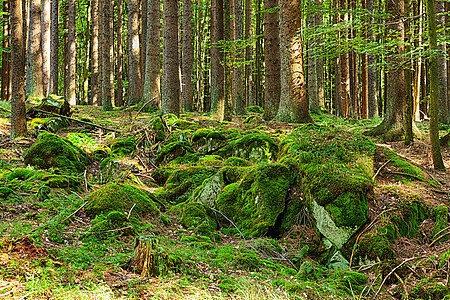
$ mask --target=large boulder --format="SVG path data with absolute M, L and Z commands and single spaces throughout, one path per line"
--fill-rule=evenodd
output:
M 71 115 L 70 106 L 69 102 L 62 96 L 58 96 L 52 94 L 41 100 L 43 101 L 36 107 L 39 109 L 44 111 L 53 113 L 66 116 L 70 116 Z
M 35 166 L 42 169 L 57 168 L 71 172 L 82 172 L 90 161 L 86 153 L 81 149 L 68 140 L 47 132 L 42 132 L 38 137 L 37 142 L 24 154 L 24 161 L 26 165 Z
M 242 158 L 247 160 L 253 163 L 268 162 L 276 160 L 278 152 L 278 147 L 274 140 L 270 137 L 264 134 L 260 133 L 252 133 L 232 141 L 228 143 L 228 145 L 216 152 L 223 157 L 229 157 L 233 156 Z

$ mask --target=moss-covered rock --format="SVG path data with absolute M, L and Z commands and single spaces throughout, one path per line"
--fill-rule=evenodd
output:
M 82 181 L 78 178 L 74 176 L 67 175 L 45 175 L 42 177 L 42 181 L 43 181 L 51 188 L 60 188 L 75 187 L 81 185 Z
M 196 202 L 189 202 L 184 205 L 182 216 L 180 220 L 180 224 L 187 228 L 196 228 L 201 227 L 203 231 L 209 231 L 211 232 L 217 229 L 217 223 L 211 210 L 206 206 L 200 203 Z M 206 232 L 202 232 L 203 235 Z
M 278 147 L 274 140 L 270 137 L 264 134 L 260 133 L 253 133 L 244 136 L 236 140 L 230 142 L 227 146 L 220 149 L 217 154 L 223 157 L 228 157 L 233 156 L 242 158 L 254 163 L 267 162 L 276 160 L 278 151 Z
M 247 106 L 245 110 L 249 113 L 251 113 L 263 115 L 265 112 L 263 108 L 259 106 L 249 106 L 248 108 Z
M 82 172 L 86 167 L 89 162 L 89 159 L 86 153 L 81 149 L 77 147 L 67 140 L 56 135 L 47 132 L 43 132 L 39 136 L 36 143 L 25 153 L 24 158 L 25 164 L 35 166 L 43 169 L 54 168 L 59 168 L 71 172 Z
M 217 173 L 217 169 L 210 167 L 200 167 L 195 166 L 191 167 L 188 167 L 176 169 L 167 169 L 165 174 L 161 173 L 158 176 L 164 177 L 169 176 L 165 182 L 159 194 L 162 200 L 169 203 L 174 204 L 185 202 L 192 196 L 192 192 L 198 187 L 207 179 L 213 176 Z
M 412 175 L 409 177 L 402 175 L 393 175 L 399 179 L 410 181 L 417 180 L 425 181 L 425 176 L 422 170 L 416 166 L 415 166 L 409 162 L 398 156 L 396 152 L 388 149 L 383 149 L 382 155 L 385 156 L 385 159 L 390 161 L 389 165 L 396 169 L 394 171 L 408 175 Z
M 437 206 L 433 211 L 432 215 L 435 221 L 435 226 L 434 226 L 432 234 L 433 234 L 432 239 L 434 240 L 438 238 L 439 238 L 439 242 L 443 242 L 447 240 L 448 240 L 448 236 L 446 234 L 448 231 L 447 226 L 448 228 L 448 207 L 446 206 Z
M 12 200 L 16 200 L 21 199 L 12 189 L 5 187 L 0 187 L 0 198 L 1 200 L 5 200 L 9 202 Z
M 22 180 L 26 180 L 30 178 L 35 175 L 36 171 L 29 169 L 23 168 L 19 168 L 12 171 L 12 172 L 6 175 L 6 179 L 10 180 L 10 181 L 15 179 Z
M 111 145 L 111 156 L 123 157 L 124 156 L 129 156 L 135 151 L 136 147 L 136 141 L 134 137 L 127 137 L 129 138 L 119 139 L 115 140 Z
M 134 186 L 118 184 L 109 184 L 91 193 L 88 197 L 89 202 L 85 207 L 85 211 L 89 216 L 94 217 L 100 214 L 105 214 L 112 211 L 119 211 L 128 214 L 133 206 L 135 206 L 131 212 L 132 216 L 156 215 L 160 213 L 157 205 L 155 196 L 150 193 L 141 190 Z
M 188 153 L 192 153 L 193 152 L 192 148 L 189 144 L 189 143 L 182 141 L 184 142 L 173 142 L 165 146 L 157 155 L 155 162 L 158 165 L 163 165 L 177 158 L 182 157 Z
M 216 208 L 234 221 L 246 236 L 261 236 L 268 232 L 270 228 L 274 226 L 280 214 L 284 211 L 286 194 L 289 186 L 289 171 L 284 165 L 278 164 L 270 164 L 261 166 L 246 174 L 240 183 L 233 183 L 225 186 L 216 201 Z
M 282 141 L 280 155 L 282 162 L 288 164 L 291 171 L 295 169 L 298 173 L 298 179 L 291 177 L 293 181 L 297 181 L 305 199 L 305 204 L 311 212 L 319 231 L 339 249 L 340 249 L 368 218 L 367 196 L 373 188 L 372 178 L 373 174 L 373 159 L 376 148 L 372 141 L 363 136 L 355 135 L 351 133 L 339 130 L 333 127 L 308 124 L 296 129 Z
M 214 207 L 216 200 L 222 189 L 224 183 L 223 180 L 223 176 L 221 172 L 219 172 L 210 178 L 205 180 L 201 186 L 194 192 L 193 201 L 201 203 L 209 207 Z
M 68 101 L 62 96 L 54 95 L 52 94 L 41 100 L 43 101 L 36 107 L 42 110 L 48 112 L 59 114 L 59 115 L 70 116 L 71 112 L 70 109 L 70 105 Z
M 161 118 L 155 118 L 150 122 L 151 128 L 153 131 L 153 136 L 156 142 L 159 142 L 164 141 L 166 133 L 166 131 L 165 127 Z
M 229 166 L 242 167 L 246 167 L 251 165 L 252 164 L 248 161 L 244 159 L 237 157 L 231 157 L 227 158 L 224 164 L 224 166 Z

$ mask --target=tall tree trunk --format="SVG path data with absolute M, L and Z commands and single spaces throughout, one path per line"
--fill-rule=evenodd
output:
M 11 53 L 3 50 L 2 55 L 2 60 L 1 83 L 1 100 L 6 101 L 10 101 L 11 75 Z M 10 49 L 10 22 L 7 20 L 5 20 L 3 26 L 3 45 L 2 45 L 4 49 Z M 9 0 L 5 0 L 3 3 L 3 11 L 5 14 L 9 14 Z
M 369 99 L 369 76 L 368 55 L 366 52 L 361 55 L 361 85 L 362 89 L 361 96 L 361 119 L 368 119 L 368 115 L 369 107 L 368 109 Z M 369 37 L 368 28 L 371 24 L 366 24 L 363 29 L 363 34 L 365 40 Z M 367 0 L 362 0 L 362 8 L 367 10 Z
M 404 71 L 405 81 L 405 126 L 405 144 L 409 145 L 413 143 L 413 103 L 412 88 L 413 84 L 412 75 L 412 65 L 410 57 L 405 57 Z M 406 19 L 404 22 L 404 29 L 405 33 L 404 35 L 405 53 L 410 53 L 411 35 L 411 27 L 409 19 L 411 16 L 411 4 L 410 0 L 404 0 L 404 16 Z
M 402 57 L 404 53 L 404 46 L 400 42 L 394 49 L 390 49 L 391 53 L 385 58 L 390 67 L 387 71 L 385 89 L 386 87 L 386 94 L 385 107 L 386 111 L 382 123 L 367 133 L 368 135 L 381 136 L 387 141 L 398 140 L 404 135 L 404 114 L 405 82 L 404 71 L 401 67 Z M 403 23 L 399 19 L 403 17 L 404 11 L 404 5 L 403 1 L 396 2 L 392 1 L 386 1 L 386 12 L 391 16 L 386 19 L 387 35 L 396 37 L 402 42 L 404 38 L 404 28 Z
M 139 0 L 128 0 L 128 83 L 128 104 L 133 105 L 137 104 L 142 98 L 141 77 L 140 52 L 139 35 Z M 178 31 L 177 27 L 175 30 Z
M 48 96 L 49 92 L 50 64 L 51 40 L 51 0 L 42 0 L 42 16 L 41 20 L 42 40 L 42 50 L 43 72 L 43 88 L 44 96 Z
M 70 104 L 74 105 L 78 104 L 76 96 L 76 39 L 75 16 L 75 0 L 68 0 L 68 85 L 67 92 L 68 90 L 67 98 Z
M 99 47 L 99 0 L 92 0 L 91 7 L 92 22 L 91 23 L 91 76 L 90 81 L 91 97 L 90 104 L 98 106 L 102 103 L 99 103 L 99 53 L 101 53 Z
M 147 17 L 147 38 L 145 78 L 144 85 L 144 90 L 143 101 L 147 102 L 155 97 L 156 99 L 152 105 L 155 109 L 160 101 L 160 23 L 161 17 L 160 4 L 160 0 L 148 0 Z
M 147 47 L 148 41 L 147 41 L 148 19 L 148 0 L 140 0 L 141 4 L 141 36 L 140 43 L 141 41 L 140 54 L 140 58 L 142 82 L 141 85 L 143 90 L 145 76 L 146 56 Z
M 163 0 L 163 62 L 162 85 L 162 101 L 161 105 L 163 114 L 171 113 L 177 115 L 180 113 L 180 92 L 179 69 L 178 34 L 178 0 Z
M 183 36 L 182 43 L 183 41 L 182 64 L 182 104 L 184 111 L 189 112 L 193 110 L 193 90 L 192 79 L 193 57 L 192 34 L 192 22 L 191 24 L 192 17 L 191 4 L 191 0 L 183 0 Z
M 439 77 L 438 56 L 437 52 L 438 48 L 437 41 L 436 18 L 435 13 L 434 0 L 427 0 L 428 34 L 431 53 L 430 62 L 430 127 L 429 125 L 430 133 L 430 140 L 433 164 L 435 169 L 444 170 L 445 172 L 445 167 L 442 159 L 439 141 L 439 129 L 438 125 L 439 119 Z
M 423 79 L 423 75 L 422 77 L 424 67 L 423 62 L 422 55 L 419 55 L 419 58 L 417 59 L 416 70 L 414 89 L 413 115 L 414 120 L 419 121 L 421 117 L 420 114 L 420 100 L 422 99 L 421 95 L 424 88 L 422 83 Z M 419 1 L 418 4 L 417 14 L 419 15 L 418 36 L 418 47 L 422 47 L 423 45 L 423 1 Z
M 101 24 L 102 33 L 101 38 L 102 36 L 102 70 L 101 74 L 102 78 L 102 111 L 112 111 L 112 100 L 114 97 L 114 84 L 113 59 L 114 55 L 113 42 L 113 10 L 114 0 L 101 0 L 102 8 L 102 15 L 101 19 L 102 25 Z
M 265 67 L 265 85 L 264 104 L 265 116 L 268 120 L 273 119 L 276 115 L 279 107 L 281 94 L 281 80 L 280 73 L 281 66 L 280 59 L 279 16 L 278 10 L 271 12 L 266 12 L 264 15 L 264 45 Z M 264 0 L 264 8 L 266 11 L 275 9 L 278 5 L 278 0 Z
M 25 102 L 25 47 L 23 27 L 23 17 L 22 12 L 23 8 L 22 4 L 22 0 L 11 0 L 10 5 L 11 42 L 11 65 L 13 66 L 11 74 L 12 89 L 11 106 L 11 138 L 13 139 L 19 136 L 25 136 L 27 133 Z
M 49 86 L 48 89 L 49 94 L 58 94 L 59 74 L 59 67 L 58 69 L 59 63 L 59 0 L 51 0 L 51 38 L 50 61 Z
M 443 42 L 438 46 L 440 51 L 438 59 L 439 85 L 439 120 L 444 123 L 450 123 L 449 105 L 447 95 L 448 91 L 447 80 L 447 75 L 448 61 L 445 54 L 447 49 L 446 43 Z M 437 19 L 439 27 L 439 34 L 444 41 L 446 37 L 446 30 L 445 26 L 446 22 L 445 7 L 445 3 L 442 1 L 435 1 L 435 10 L 437 15 Z
M 117 29 L 117 60 L 116 58 L 117 64 L 116 72 L 117 88 L 117 92 L 115 95 L 115 106 L 120 107 L 124 105 L 123 96 L 123 38 L 122 32 L 123 24 L 122 20 L 123 16 L 123 0 L 118 0 L 118 6 Z
M 41 39 L 41 6 L 39 0 L 29 0 L 30 18 L 28 44 L 27 69 L 26 76 L 26 98 L 43 98 L 42 69 L 42 62 Z M 12 68 L 15 68 L 14 64 Z
M 280 105 L 276 119 L 283 122 L 310 123 L 313 121 L 309 113 L 309 106 L 306 94 L 306 87 L 304 71 L 302 44 L 301 38 L 298 34 L 298 30 L 301 26 L 301 0 L 279 0 L 280 12 L 280 33 L 281 77 L 281 94 Z
M 376 62 L 376 56 L 373 54 L 368 54 L 368 67 L 367 71 L 368 89 L 368 117 L 371 118 L 377 117 L 379 115 L 378 108 L 377 85 L 377 73 L 376 69 L 374 65 Z M 371 25 L 369 27 L 368 32 L 368 36 L 371 42 L 375 42 L 375 35 Z M 369 12 L 374 11 L 373 2 L 374 0 L 366 0 L 366 7 Z M 370 19 L 370 23 L 373 24 L 375 20 L 371 15 Z
M 350 84 L 349 61 L 349 53 L 345 52 L 340 55 L 340 68 L 341 90 L 341 97 L 342 117 L 348 117 L 349 102 L 350 90 Z M 339 8 L 344 10 L 348 8 L 347 0 L 340 0 L 339 4 L 340 6 Z M 348 13 L 341 13 L 340 18 L 340 22 L 348 22 Z M 340 38 L 345 40 L 348 36 L 348 30 L 344 29 L 340 34 Z
M 227 51 L 223 51 L 224 73 L 224 107 L 223 120 L 227 121 L 231 121 L 232 109 L 232 81 L 231 70 L 232 70 L 230 62 L 231 53 Z M 223 12 L 224 40 L 223 38 L 224 43 L 229 45 L 232 39 L 231 33 L 233 32 L 232 27 L 233 23 L 231 21 L 231 10 L 230 3 L 233 3 L 234 0 L 223 0 Z
M 245 107 L 244 88 L 243 83 L 244 69 L 243 65 L 244 55 L 243 41 L 244 27 L 244 13 L 243 0 L 236 0 L 235 11 L 235 30 L 236 52 L 235 56 L 237 61 L 237 65 L 234 71 L 234 85 L 235 95 L 234 110 L 236 114 L 243 114 L 245 111 Z
M 223 58 L 223 54 L 219 44 L 224 38 L 223 6 L 223 0 L 212 0 L 212 4 L 211 8 L 212 14 L 212 28 L 211 51 L 211 113 L 216 116 L 219 120 L 223 120 L 224 116 L 225 103 L 224 92 L 224 69 L 222 64 Z
M 262 9 L 261 4 L 262 6 L 262 0 L 256 0 L 256 26 L 255 31 L 256 35 L 255 58 L 255 73 L 256 71 L 254 83 L 255 87 L 254 97 L 254 101 L 253 105 L 257 105 L 262 106 L 263 96 L 262 78 L 263 60 L 263 41 L 261 37 L 263 34 Z
M 245 49 L 245 59 L 246 63 L 245 68 L 245 102 L 247 106 L 251 106 L 253 103 L 250 97 L 251 93 L 252 85 L 252 65 L 250 62 L 252 58 L 252 46 L 248 45 Z M 244 37 L 247 42 L 251 38 L 252 30 L 252 11 L 251 0 L 245 0 L 245 32 Z

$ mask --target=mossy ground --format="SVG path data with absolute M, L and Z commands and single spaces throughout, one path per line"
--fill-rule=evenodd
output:
M 0 200 L 1 214 L 0 229 L 4 238 L 0 244 L 0 269 L 2 291 L 14 298 L 90 299 L 94 298 L 161 299 L 370 299 L 404 298 L 407 292 L 410 298 L 441 299 L 449 295 L 445 274 L 448 261 L 448 241 L 444 238 L 432 245 L 436 234 L 447 222 L 444 208 L 449 204 L 445 193 L 435 193 L 432 189 L 446 188 L 442 175 L 433 172 L 434 180 L 422 171 L 423 180 L 414 180 L 391 172 L 411 172 L 399 165 L 387 165 L 373 178 L 375 172 L 387 161 L 374 154 L 374 143 L 356 134 L 373 124 L 369 122 L 353 122 L 323 115 L 313 116 L 319 125 L 295 126 L 280 123 L 220 124 L 205 117 L 191 114 L 181 118 L 141 114 L 132 125 L 128 115 L 117 110 L 101 113 L 90 107 L 76 107 L 74 116 L 93 119 L 100 124 L 120 129 L 122 135 L 100 136 L 81 127 L 71 127 L 58 131 L 74 144 L 91 154 L 98 148 L 105 152 L 88 164 L 86 175 L 74 168 L 69 173 L 63 167 L 46 169 L 25 167 L 13 151 L 0 149 L 7 159 L 0 162 Z M 351 270 L 335 270 L 324 267 L 330 250 L 317 231 L 309 209 L 308 198 L 300 187 L 305 187 L 337 217 L 336 222 L 342 225 L 359 224 L 363 226 L 352 238 L 357 248 L 347 247 L 342 255 L 353 258 Z M 135 237 L 151 235 L 178 265 L 161 278 L 141 278 L 128 265 L 135 246 Z M 195 201 L 214 176 L 228 205 L 218 210 L 232 220 L 234 225 L 217 212 Z M 113 159 L 133 160 L 135 168 L 126 163 L 110 184 L 99 183 L 99 164 L 110 155 Z M 181 142 L 190 147 L 191 151 L 163 162 L 156 172 L 151 172 L 158 153 L 168 145 Z M 115 141 L 135 139 L 128 151 L 111 154 Z M 235 152 L 237 143 L 250 149 L 254 145 L 267 150 L 257 151 L 259 160 L 251 159 L 248 150 Z M 242 239 L 239 230 L 246 236 L 269 235 L 277 239 L 262 238 Z M 193 140 L 200 127 L 210 129 L 203 137 Z M 31 146 L 34 140 L 21 144 L 4 143 L 15 150 L 22 145 Z M 386 277 L 395 267 L 403 283 L 393 274 Z M 232 150 L 225 149 L 227 144 L 233 145 Z M 391 145 L 400 153 L 396 144 Z

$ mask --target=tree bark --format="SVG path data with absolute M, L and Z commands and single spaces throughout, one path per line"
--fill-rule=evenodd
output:
M 218 120 L 222 121 L 224 117 L 225 102 L 224 93 L 224 69 L 222 64 L 223 58 L 223 52 L 221 51 L 219 43 L 224 39 L 223 5 L 223 0 L 212 0 L 212 22 L 211 53 L 211 114 L 215 115 Z
M 102 8 L 102 15 L 101 19 L 102 25 L 101 24 L 102 33 L 101 38 L 102 36 L 102 70 L 101 74 L 102 78 L 102 111 L 112 111 L 112 100 L 114 97 L 114 82 L 113 61 L 114 57 L 113 42 L 113 10 L 114 0 L 101 0 Z
M 301 17 L 300 0 L 279 0 L 280 12 L 280 44 L 281 66 L 281 96 L 279 109 L 276 119 L 283 122 L 304 123 L 311 123 L 313 121 L 309 113 L 309 106 L 306 94 L 306 86 L 305 82 L 303 58 L 302 43 L 298 30 L 301 26 Z
M 68 0 L 68 78 L 67 99 L 72 106 L 78 104 L 76 96 L 76 45 L 75 10 L 75 0 Z
M 122 32 L 123 24 L 122 20 L 123 16 L 123 0 L 118 0 L 118 6 L 117 29 L 117 65 L 116 69 L 117 91 L 115 95 L 115 106 L 120 107 L 124 105 L 123 96 L 123 38 Z
M 405 144 L 409 145 L 413 143 L 413 103 L 412 88 L 413 84 L 412 75 L 412 65 L 411 60 L 407 57 L 404 58 L 405 62 L 404 72 L 405 80 L 405 130 Z M 411 27 L 409 19 L 411 17 L 410 0 L 404 0 L 404 4 L 405 10 L 404 15 L 406 19 L 404 22 L 404 26 L 405 36 L 404 40 L 405 46 L 405 53 L 410 53 L 411 36 L 411 32 L 410 34 Z
M 1 83 L 1 100 L 6 101 L 10 101 L 11 78 L 11 53 L 3 50 L 2 55 L 2 60 Z M 10 49 L 10 22 L 7 20 L 5 20 L 3 26 L 3 49 Z M 3 3 L 3 12 L 9 14 L 9 0 L 5 0 Z
M 345 52 L 340 55 L 340 68 L 341 90 L 341 99 L 342 117 L 348 117 L 348 111 L 350 91 L 350 84 L 349 61 L 349 53 Z M 339 8 L 344 10 L 348 8 L 347 0 L 340 0 L 339 4 Z M 340 22 L 348 22 L 348 13 L 342 13 L 340 16 Z M 345 29 L 340 32 L 340 38 L 345 40 L 348 36 L 348 30 Z
M 446 123 L 450 123 L 449 106 L 447 95 L 448 91 L 447 80 L 447 75 L 448 61 L 445 54 L 447 49 L 446 43 L 442 42 L 438 47 L 440 51 L 438 59 L 439 85 L 439 118 L 440 122 Z M 439 33 L 438 33 L 442 40 L 445 40 L 446 36 L 446 30 L 445 26 L 446 22 L 445 7 L 445 3 L 442 1 L 435 1 L 435 11 L 437 15 L 437 20 L 439 28 Z
M 49 94 L 53 94 L 58 95 L 59 73 L 59 68 L 58 70 L 59 62 L 59 0 L 51 0 L 51 38 L 50 61 L 49 86 L 48 88 Z
M 278 10 L 270 13 L 266 12 L 264 15 L 264 45 L 265 67 L 265 87 L 264 102 L 265 118 L 269 120 L 275 117 L 280 104 L 281 90 L 281 79 L 280 75 L 281 65 L 280 59 L 279 16 Z M 264 9 L 267 10 L 277 8 L 278 4 L 278 0 L 264 0 Z
M 43 97 L 42 63 L 41 32 L 41 6 L 39 0 L 30 0 L 29 2 L 30 20 L 29 29 L 27 61 L 26 84 L 26 97 L 29 98 L 39 99 Z
M 147 46 L 148 42 L 147 38 L 148 22 L 148 1 L 150 0 L 140 0 L 141 4 L 141 34 L 140 45 L 141 43 L 140 52 L 140 57 L 141 71 L 142 81 L 141 85 L 143 90 L 145 76 L 146 56 Z
M 193 90 L 192 79 L 193 57 L 192 34 L 192 22 L 191 24 L 192 17 L 191 4 L 191 0 L 183 0 L 183 40 L 182 65 L 182 104 L 184 111 L 189 112 L 193 110 Z
M 439 78 L 438 55 L 436 51 L 438 50 L 437 40 L 436 19 L 435 13 L 434 0 L 427 0 L 428 34 L 431 53 L 430 62 L 430 124 L 429 128 L 430 132 L 430 140 L 433 164 L 435 169 L 446 171 L 441 155 L 439 139 L 439 129 L 438 125 L 439 119 Z
M 49 92 L 50 65 L 51 40 L 51 0 L 42 0 L 42 16 L 41 20 L 42 40 L 42 45 L 43 77 L 43 88 L 44 96 L 47 96 Z
M 367 78 L 368 84 L 367 82 L 368 93 L 367 98 L 368 96 L 368 118 L 376 118 L 379 114 L 378 108 L 377 85 L 377 72 L 374 66 L 376 62 L 376 56 L 373 54 L 368 54 L 368 61 Z M 375 42 L 375 35 L 372 26 L 369 26 L 368 32 L 368 36 L 371 42 Z M 373 11 L 374 9 L 373 4 L 373 0 L 366 0 L 367 11 Z M 370 22 L 373 24 L 375 20 L 371 15 Z
M 147 17 L 147 33 L 146 64 L 145 73 L 144 90 L 143 101 L 146 102 L 156 97 L 156 101 L 151 106 L 156 108 L 158 103 L 160 102 L 160 22 L 161 18 L 160 5 L 160 0 L 148 0 Z
M 252 88 L 252 65 L 250 62 L 252 58 L 252 46 L 248 45 L 245 50 L 245 58 L 246 62 L 245 71 L 245 102 L 247 106 L 252 106 L 253 102 L 250 97 Z M 251 0 L 245 0 L 245 32 L 244 36 L 247 41 L 251 38 L 252 28 L 252 11 Z
M 128 0 L 128 83 L 128 105 L 134 105 L 138 103 L 142 98 L 141 77 L 140 52 L 139 35 L 139 0 Z M 175 30 L 178 31 L 177 27 Z
M 178 34 L 178 0 L 163 0 L 163 63 L 162 86 L 162 110 L 163 114 L 171 113 L 177 115 L 180 113 L 180 92 L 179 69 Z
M 402 42 L 404 38 L 404 28 L 403 24 L 400 20 L 404 13 L 404 5 L 403 1 L 396 2 L 392 1 L 386 1 L 386 12 L 391 16 L 386 19 L 387 28 L 389 36 L 397 37 L 399 41 L 398 45 L 394 47 L 386 58 L 389 67 L 387 71 L 385 88 L 386 92 L 385 108 L 386 110 L 382 123 L 365 134 L 376 136 L 381 136 L 386 141 L 400 140 L 404 133 L 404 114 L 405 82 L 404 71 L 401 67 L 402 58 L 401 57 L 404 53 L 404 47 Z
M 244 53 L 243 43 L 244 25 L 244 13 L 243 0 L 236 0 L 235 11 L 235 34 L 234 39 L 236 43 L 236 51 L 235 56 L 237 63 L 234 72 L 234 85 L 235 95 L 234 110 L 236 114 L 243 114 L 245 111 L 245 107 L 244 88 L 243 83 L 244 69 L 243 65 Z
M 11 42 L 11 63 L 14 67 L 11 73 L 12 92 L 11 103 L 11 138 L 13 139 L 19 136 L 25 136 L 27 133 L 25 102 L 25 47 L 23 27 L 22 0 L 11 0 L 10 5 Z

